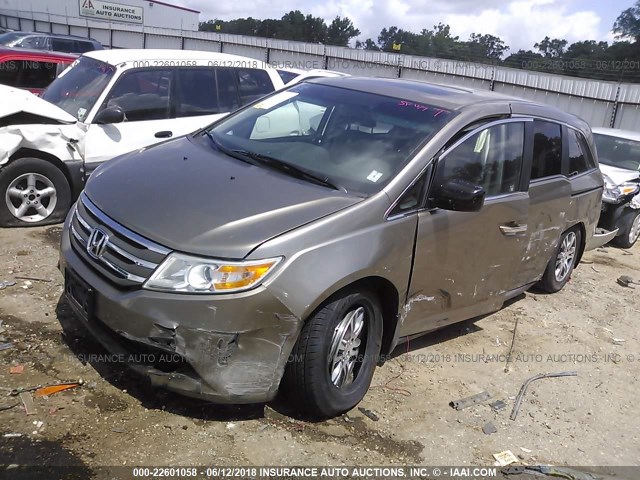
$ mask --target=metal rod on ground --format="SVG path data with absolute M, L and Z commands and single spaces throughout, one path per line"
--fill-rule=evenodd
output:
M 545 378 L 563 377 L 572 376 L 578 376 L 577 372 L 573 371 L 569 372 L 551 373 L 537 375 L 530 378 L 524 382 L 517 397 L 512 411 L 510 417 L 511 420 L 515 420 L 517 416 L 523 399 L 527 389 L 530 384 L 534 381 Z
M 511 360 L 511 357 L 514 346 L 516 335 L 518 325 L 519 321 L 519 317 L 516 317 L 512 338 L 510 349 L 508 353 L 504 369 L 504 372 L 507 373 L 509 372 L 509 364 Z

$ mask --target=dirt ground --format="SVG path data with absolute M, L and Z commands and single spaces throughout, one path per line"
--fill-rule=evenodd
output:
M 555 296 L 527 292 L 493 315 L 459 324 L 399 347 L 392 360 L 376 371 L 372 388 L 358 408 L 339 418 L 317 423 L 293 417 L 282 402 L 253 406 L 218 406 L 153 389 L 120 366 L 99 361 L 106 352 L 77 327 L 69 309 L 60 299 L 63 283 L 56 266 L 60 226 L 35 229 L 0 229 L 0 280 L 17 282 L 0 291 L 0 344 L 10 342 L 13 347 L 0 352 L 0 409 L 17 400 L 7 394 L 9 389 L 82 379 L 82 387 L 46 397 L 34 397 L 35 414 L 27 415 L 22 405 L 0 411 L 0 465 L 51 464 L 80 466 L 88 471 L 103 465 L 412 465 L 494 465 L 492 454 L 510 449 L 523 463 L 588 466 L 638 465 L 640 461 L 640 419 L 637 406 L 640 364 L 640 283 L 635 289 L 622 287 L 615 280 L 625 274 L 640 282 L 640 245 L 628 252 L 610 247 L 587 253 L 566 288 Z M 578 376 L 538 380 L 530 386 L 515 422 L 508 418 L 522 382 L 537 373 L 576 371 Z M 456 412 L 448 403 L 487 390 L 492 396 L 491 401 Z M 507 407 L 495 413 L 487 404 L 502 399 Z M 488 435 L 481 428 L 490 421 L 498 432 Z M 22 373 L 10 373 L 11 367 L 24 366 Z M 512 361 L 506 366 L 506 356 L 512 348 Z M 47 281 L 25 280 L 17 277 L 33 277 Z

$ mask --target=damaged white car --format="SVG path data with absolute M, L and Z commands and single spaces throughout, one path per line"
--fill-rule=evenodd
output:
M 13 88 L 0 86 L 0 189 L 0 226 L 34 226 L 61 222 L 92 171 L 103 162 L 122 154 L 190 133 L 209 124 L 230 112 L 284 86 L 276 70 L 259 60 L 219 53 L 175 50 L 103 50 L 85 54 L 55 80 L 40 97 Z
M 598 152 L 600 167 L 605 183 L 601 216 L 598 226 L 610 231 L 617 230 L 617 234 L 612 243 L 622 248 L 630 248 L 640 239 L 640 135 L 636 132 L 606 128 L 593 128 L 594 139 Z

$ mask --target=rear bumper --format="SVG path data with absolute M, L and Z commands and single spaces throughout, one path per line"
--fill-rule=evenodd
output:
M 152 384 L 189 396 L 207 399 L 219 403 L 255 403 L 269 401 L 275 396 L 288 359 L 301 327 L 301 321 L 262 287 L 241 294 L 213 296 L 170 294 L 139 289 L 121 290 L 106 280 L 77 255 L 70 243 L 67 219 L 61 241 L 60 269 L 64 273 L 68 268 L 90 286 L 94 293 L 92 314 L 88 320 L 71 299 L 68 303 L 74 307 L 81 322 L 108 351 L 122 359 L 129 368 L 149 378 Z

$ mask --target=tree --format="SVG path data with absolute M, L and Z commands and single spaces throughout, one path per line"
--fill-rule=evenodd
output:
M 472 53 L 473 59 L 477 59 L 488 58 L 494 60 L 501 60 L 503 56 L 510 48 L 506 46 L 503 40 L 498 37 L 489 34 L 479 35 L 481 34 L 472 33 L 467 44 L 469 51 Z
M 608 42 L 604 41 L 597 42 L 594 40 L 577 41 L 569 46 L 566 51 L 566 57 L 573 58 L 602 58 L 606 56 L 609 48 Z
M 357 37 L 361 33 L 359 29 L 355 28 L 351 20 L 347 17 L 343 18 L 336 16 L 327 29 L 327 44 L 332 45 L 347 46 L 352 38 Z
M 549 58 L 555 58 L 562 57 L 565 51 L 565 49 L 568 43 L 565 39 L 550 39 L 547 35 L 541 42 L 534 44 L 534 48 L 536 48 L 544 57 Z
M 617 18 L 613 26 L 613 31 L 618 39 L 632 39 L 636 42 L 640 41 L 640 0 L 637 0 L 634 7 L 629 8 L 623 11 Z
M 355 48 L 360 49 L 374 51 L 379 51 L 379 48 L 374 41 L 370 38 L 369 38 L 364 41 L 365 42 L 357 41 L 356 40 Z

